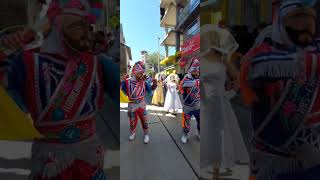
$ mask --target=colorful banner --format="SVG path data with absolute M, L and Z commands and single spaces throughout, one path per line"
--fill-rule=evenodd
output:
M 32 119 L 28 117 L 25 113 L 23 113 L 13 100 L 9 97 L 5 90 L 0 86 L 0 125 L 1 123 L 0 130 L 0 140 L 30 140 L 36 138 L 40 138 L 41 136 L 37 130 L 34 127 L 32 123 Z
M 186 41 L 184 43 L 181 47 L 182 57 L 185 56 L 190 55 L 199 50 L 200 48 L 200 33 L 197 34 L 193 36 L 193 37 Z

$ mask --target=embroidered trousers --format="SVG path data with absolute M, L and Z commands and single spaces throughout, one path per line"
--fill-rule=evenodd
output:
M 192 116 L 194 116 L 197 122 L 197 129 L 200 134 L 200 108 L 194 108 L 186 106 L 184 106 L 183 109 L 183 115 L 182 122 L 183 132 L 186 136 L 189 133 L 191 125 L 190 126 Z
M 146 106 L 145 102 L 141 102 L 139 103 L 129 103 L 128 106 L 128 113 L 130 128 L 130 133 L 134 133 L 136 131 L 137 123 L 138 125 L 138 120 L 140 119 L 142 126 L 143 129 L 146 135 L 147 134 L 149 133 L 149 128 L 147 120 L 147 115 Z

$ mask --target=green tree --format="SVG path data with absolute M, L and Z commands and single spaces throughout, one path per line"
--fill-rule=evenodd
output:
M 154 68 L 157 73 L 158 67 L 158 52 L 153 52 L 149 54 L 148 55 L 146 61 L 147 64 L 151 64 Z M 159 62 L 161 62 L 165 57 L 164 55 L 160 54 L 160 57 Z

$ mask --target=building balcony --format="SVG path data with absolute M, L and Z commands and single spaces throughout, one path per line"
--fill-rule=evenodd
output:
M 124 44 L 120 43 L 120 61 L 123 62 L 128 62 L 132 60 L 131 48 Z
M 121 43 L 120 46 L 120 68 L 121 74 L 129 72 L 130 68 L 129 69 L 130 62 L 132 59 L 131 51 L 130 47 L 126 46 L 126 45 Z
M 161 8 L 165 8 L 171 4 L 176 2 L 176 0 L 160 0 L 160 6 Z
M 177 17 L 176 5 L 173 3 L 171 3 L 167 8 L 164 15 L 161 20 L 160 25 L 160 27 L 175 27 L 177 24 L 177 20 L 176 15 Z
M 177 40 L 177 35 L 176 37 L 177 32 L 175 30 L 171 30 L 166 36 L 161 43 L 161 46 L 176 46 Z M 180 35 L 180 45 L 183 41 L 183 37 L 184 36 Z

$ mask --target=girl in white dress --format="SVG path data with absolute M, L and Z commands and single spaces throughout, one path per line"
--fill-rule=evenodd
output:
M 209 170 L 213 168 L 214 172 L 213 180 L 219 179 L 219 173 L 221 169 L 228 169 L 233 167 L 237 161 L 244 162 L 249 162 L 248 153 L 242 137 L 238 122 L 226 93 L 225 86 L 227 72 L 230 77 L 233 77 L 236 83 L 237 72 L 228 60 L 230 56 L 239 46 L 229 32 L 213 25 L 206 25 L 201 27 L 201 56 L 201 94 L 202 99 L 201 116 L 204 117 L 201 126 L 201 170 Z
M 169 113 L 171 109 L 174 116 L 175 114 L 176 116 L 176 112 L 178 109 L 182 109 L 182 105 L 178 93 L 177 88 L 178 90 L 177 80 L 175 78 L 171 78 L 167 85 L 167 90 L 168 88 L 166 95 L 164 107 L 167 111 Z

